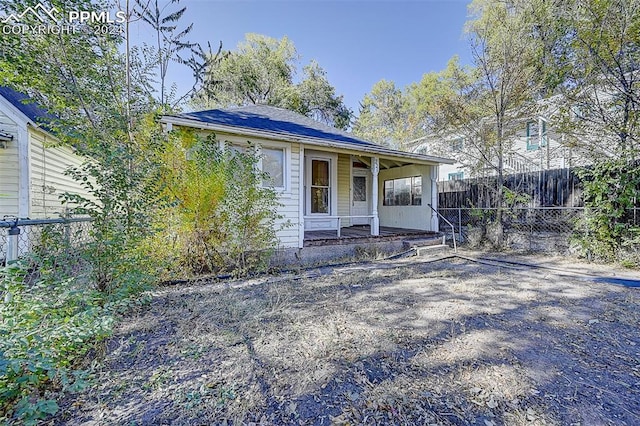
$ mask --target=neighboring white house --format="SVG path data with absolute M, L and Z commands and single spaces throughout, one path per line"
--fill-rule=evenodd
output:
M 219 109 L 175 115 L 164 116 L 161 121 L 169 131 L 178 127 L 195 129 L 204 133 L 214 132 L 219 142 L 242 146 L 250 142 L 261 149 L 261 168 L 271 175 L 274 187 L 279 191 L 280 213 L 294 225 L 278 232 L 281 247 L 300 248 L 304 246 L 305 232 L 320 230 L 337 230 L 356 225 L 368 225 L 372 236 L 379 235 L 381 227 L 404 228 L 431 231 L 438 231 L 438 221 L 429 204 L 437 209 L 437 193 L 438 165 L 453 164 L 452 160 L 422 154 L 401 152 L 365 141 L 299 114 L 283 109 L 262 104 L 225 110 Z
M 58 140 L 47 130 L 46 122 L 50 115 L 33 103 L 29 102 L 28 97 L 7 87 L 0 87 L 0 220 L 7 217 L 32 218 L 30 219 L 59 217 L 65 209 L 60 200 L 59 195 L 65 192 L 84 193 L 83 188 L 69 176 L 64 175 L 64 171 L 71 166 L 81 165 L 84 160 L 69 147 L 53 146 Z
M 505 152 L 503 159 L 504 174 L 535 172 L 545 170 L 572 167 L 585 164 L 585 154 L 574 148 L 568 147 L 562 134 L 553 131 L 546 117 L 538 116 L 530 119 L 521 121 L 508 144 L 509 148 Z M 475 150 L 469 140 L 460 135 L 452 134 L 443 140 L 435 136 L 425 136 L 409 143 L 409 148 L 412 152 L 423 153 L 436 153 L 456 160 L 454 164 L 443 164 L 440 168 L 439 177 L 441 181 L 491 176 L 496 174 L 495 168 L 482 165 L 482 161 L 473 156 Z

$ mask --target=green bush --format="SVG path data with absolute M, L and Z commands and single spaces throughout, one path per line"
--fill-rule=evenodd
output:
M 630 214 L 640 196 L 640 163 L 621 158 L 602 160 L 589 167 L 578 170 L 578 174 L 583 183 L 585 206 L 584 214 L 578 220 L 575 228 L 577 232 L 573 239 L 580 249 L 582 255 L 591 259 L 609 262 L 616 261 L 623 262 L 627 265 L 640 266 L 640 226 L 633 219 Z
M 21 261 L 0 269 L 0 294 L 3 300 L 0 304 L 0 421 L 22 424 L 34 424 L 57 411 L 56 395 L 60 392 L 74 392 L 83 389 L 87 372 L 76 369 L 79 361 L 101 340 L 109 336 L 117 314 L 144 300 L 139 298 L 129 298 L 130 293 L 111 295 L 95 290 L 80 278 L 70 277 L 62 278 L 60 274 L 48 272 L 45 268 L 36 274 L 30 273 L 31 262 Z
M 276 190 L 262 185 L 267 177 L 259 170 L 258 163 L 260 158 L 257 149 L 249 143 L 244 151 L 231 146 L 221 146 L 212 134 L 205 139 L 184 131 L 173 135 L 162 150 L 164 169 L 162 174 L 164 195 L 174 202 L 160 212 L 157 226 L 164 226 L 162 230 L 145 241 L 146 251 L 168 265 L 172 273 L 179 276 L 226 272 L 242 275 L 265 266 L 277 244 L 276 234 L 279 224 L 286 225 L 277 211 L 279 206 Z

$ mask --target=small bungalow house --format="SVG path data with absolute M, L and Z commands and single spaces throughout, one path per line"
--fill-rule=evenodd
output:
M 65 192 L 84 193 L 83 188 L 69 176 L 64 175 L 64 171 L 70 166 L 82 164 L 83 160 L 68 147 L 52 147 L 58 141 L 47 129 L 45 123 L 51 116 L 35 104 L 29 101 L 27 96 L 7 87 L 0 87 L 0 220 L 7 217 L 29 218 L 33 219 L 59 217 L 65 210 L 58 196 Z
M 371 236 L 379 236 L 384 229 L 403 229 L 433 231 L 439 230 L 437 216 L 429 205 L 437 209 L 437 193 L 438 165 L 451 164 L 452 160 L 427 155 L 397 151 L 363 140 L 294 112 L 271 106 L 253 105 L 231 109 L 219 109 L 165 116 L 160 120 L 168 131 L 180 127 L 195 129 L 204 133 L 214 132 L 219 142 L 242 146 L 250 142 L 260 149 L 262 170 L 270 174 L 274 186 L 279 192 L 279 200 L 283 207 L 280 213 L 294 225 L 281 231 L 278 236 L 282 248 L 302 248 L 311 233 L 319 231 L 331 231 L 336 236 L 353 227 L 366 230 Z

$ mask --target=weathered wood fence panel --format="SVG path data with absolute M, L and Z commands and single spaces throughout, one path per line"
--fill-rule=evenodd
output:
M 582 184 L 573 169 L 566 168 L 508 175 L 504 179 L 504 186 L 518 194 L 526 194 L 531 197 L 527 207 L 582 207 Z M 465 207 L 488 208 L 497 207 L 496 186 L 496 176 L 438 182 L 439 202 L 439 208 L 452 208 Z

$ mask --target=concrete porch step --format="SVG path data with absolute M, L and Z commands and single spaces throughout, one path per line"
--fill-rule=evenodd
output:
M 436 245 L 432 245 L 417 247 L 415 247 L 417 256 L 431 257 L 449 255 L 452 251 L 451 247 L 445 244 L 438 244 Z
M 431 236 L 427 237 L 407 239 L 403 240 L 403 245 L 405 249 L 432 246 L 441 245 L 443 242 L 442 235 L 436 235 Z

